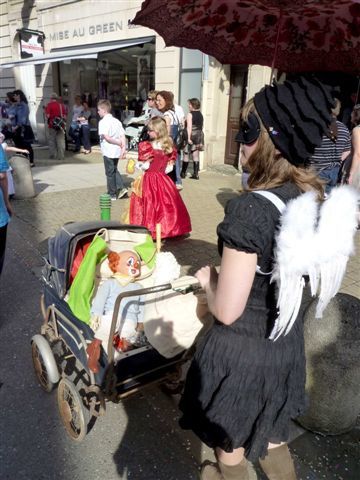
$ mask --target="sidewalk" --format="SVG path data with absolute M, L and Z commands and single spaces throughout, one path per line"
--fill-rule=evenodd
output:
M 9 229 L 9 244 L 14 231 L 20 232 L 24 242 L 25 262 L 29 269 L 38 277 L 43 263 L 40 255 L 47 255 L 47 239 L 54 234 L 60 226 L 70 221 L 96 220 L 100 218 L 99 195 L 106 191 L 104 169 L 101 155 L 97 152 L 87 155 L 67 153 L 65 161 L 61 163 L 48 159 L 47 149 L 35 150 L 36 167 L 32 169 L 37 196 L 33 199 L 13 201 L 15 216 Z M 208 264 L 218 265 L 220 260 L 217 250 L 216 226 L 223 218 L 224 207 L 227 201 L 237 195 L 240 184 L 240 177 L 233 168 L 227 166 L 201 172 L 200 181 L 184 179 L 184 188 L 181 194 L 188 208 L 191 217 L 193 230 L 189 238 L 177 240 L 167 240 L 162 247 L 164 251 L 172 251 L 182 266 L 182 274 L 192 274 L 201 266 Z M 290 446 L 294 455 L 297 470 L 300 480 L 356 480 L 360 478 L 359 455 L 360 425 L 348 434 L 334 437 L 323 437 L 304 430 L 294 425 Z M 350 259 L 346 275 L 342 285 L 341 291 L 360 298 L 360 261 L 358 254 Z M 112 220 L 119 220 L 129 203 L 128 197 L 112 203 Z M 129 185 L 134 178 L 124 173 L 126 161 L 119 164 L 126 184 Z M 212 457 L 209 449 L 203 448 L 202 459 Z M 358 253 L 360 246 L 360 233 L 356 235 L 356 248 Z M 266 478 L 260 472 L 259 479 Z

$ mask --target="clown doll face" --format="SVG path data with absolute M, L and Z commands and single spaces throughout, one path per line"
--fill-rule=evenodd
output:
M 136 253 L 131 251 L 124 251 L 119 253 L 119 260 L 116 266 L 116 271 L 124 275 L 134 278 L 138 277 L 140 274 L 140 260 Z

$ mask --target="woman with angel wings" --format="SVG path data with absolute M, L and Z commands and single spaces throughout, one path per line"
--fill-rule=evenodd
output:
M 333 249 L 327 257 L 322 254 L 320 265 L 316 264 L 316 252 L 311 251 L 314 243 L 318 252 L 326 250 L 326 238 L 323 234 L 334 223 L 322 228 L 318 219 L 318 209 L 323 199 L 323 184 L 312 170 L 304 167 L 330 124 L 333 101 L 330 90 L 311 77 L 301 77 L 297 81 L 265 87 L 243 109 L 241 115 L 241 161 L 250 173 L 247 191 L 227 204 L 224 219 L 217 228 L 221 258 L 220 272 L 208 266 L 202 268 L 195 274 L 207 295 L 209 308 L 217 321 L 199 345 L 188 373 L 180 408 L 184 412 L 179 424 L 184 428 L 193 430 L 203 442 L 215 450 L 217 464 L 205 462 L 200 476 L 204 480 L 252 479 L 257 477 L 248 462 L 258 460 L 270 480 L 295 480 L 297 475 L 287 445 L 290 421 L 305 411 L 305 358 L 302 320 L 297 315 L 301 301 L 304 275 L 311 273 L 312 290 L 317 291 L 321 276 L 320 314 L 338 284 L 352 248 L 351 243 L 356 226 L 356 194 L 342 195 L 336 199 L 337 208 L 342 197 L 346 198 L 349 214 L 340 213 L 336 217 L 347 217 L 336 228 L 344 231 L 346 248 L 340 251 L 332 238 Z M 281 218 L 285 218 L 290 205 L 298 205 L 297 198 L 302 200 L 300 207 L 293 209 L 291 225 L 283 224 L 280 230 L 288 233 L 281 238 L 282 251 L 275 247 Z M 303 213 L 303 228 L 296 217 L 300 209 Z M 304 255 L 303 263 L 298 259 Z

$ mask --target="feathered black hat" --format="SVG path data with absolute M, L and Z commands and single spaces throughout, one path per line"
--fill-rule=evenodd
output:
M 323 135 L 327 133 L 332 118 L 331 111 L 335 104 L 333 96 L 333 87 L 321 84 L 315 77 L 301 77 L 294 81 L 286 81 L 282 84 L 277 84 L 265 87 L 254 96 L 254 103 L 257 111 L 275 146 L 289 162 L 296 166 L 306 163 L 313 154 L 315 148 L 321 145 Z

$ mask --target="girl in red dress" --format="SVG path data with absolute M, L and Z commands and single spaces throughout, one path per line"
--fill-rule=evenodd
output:
M 175 164 L 177 152 L 167 131 L 166 123 L 161 117 L 154 117 L 148 124 L 149 141 L 140 142 L 138 153 L 139 162 L 143 162 L 142 168 L 146 171 L 139 181 L 135 181 L 130 200 L 130 206 L 129 219 L 131 224 L 141 225 L 148 228 L 154 239 L 156 235 L 156 224 L 161 223 L 161 238 L 168 238 L 188 234 L 191 230 L 191 224 L 189 214 L 183 201 L 173 182 L 166 174 Z

